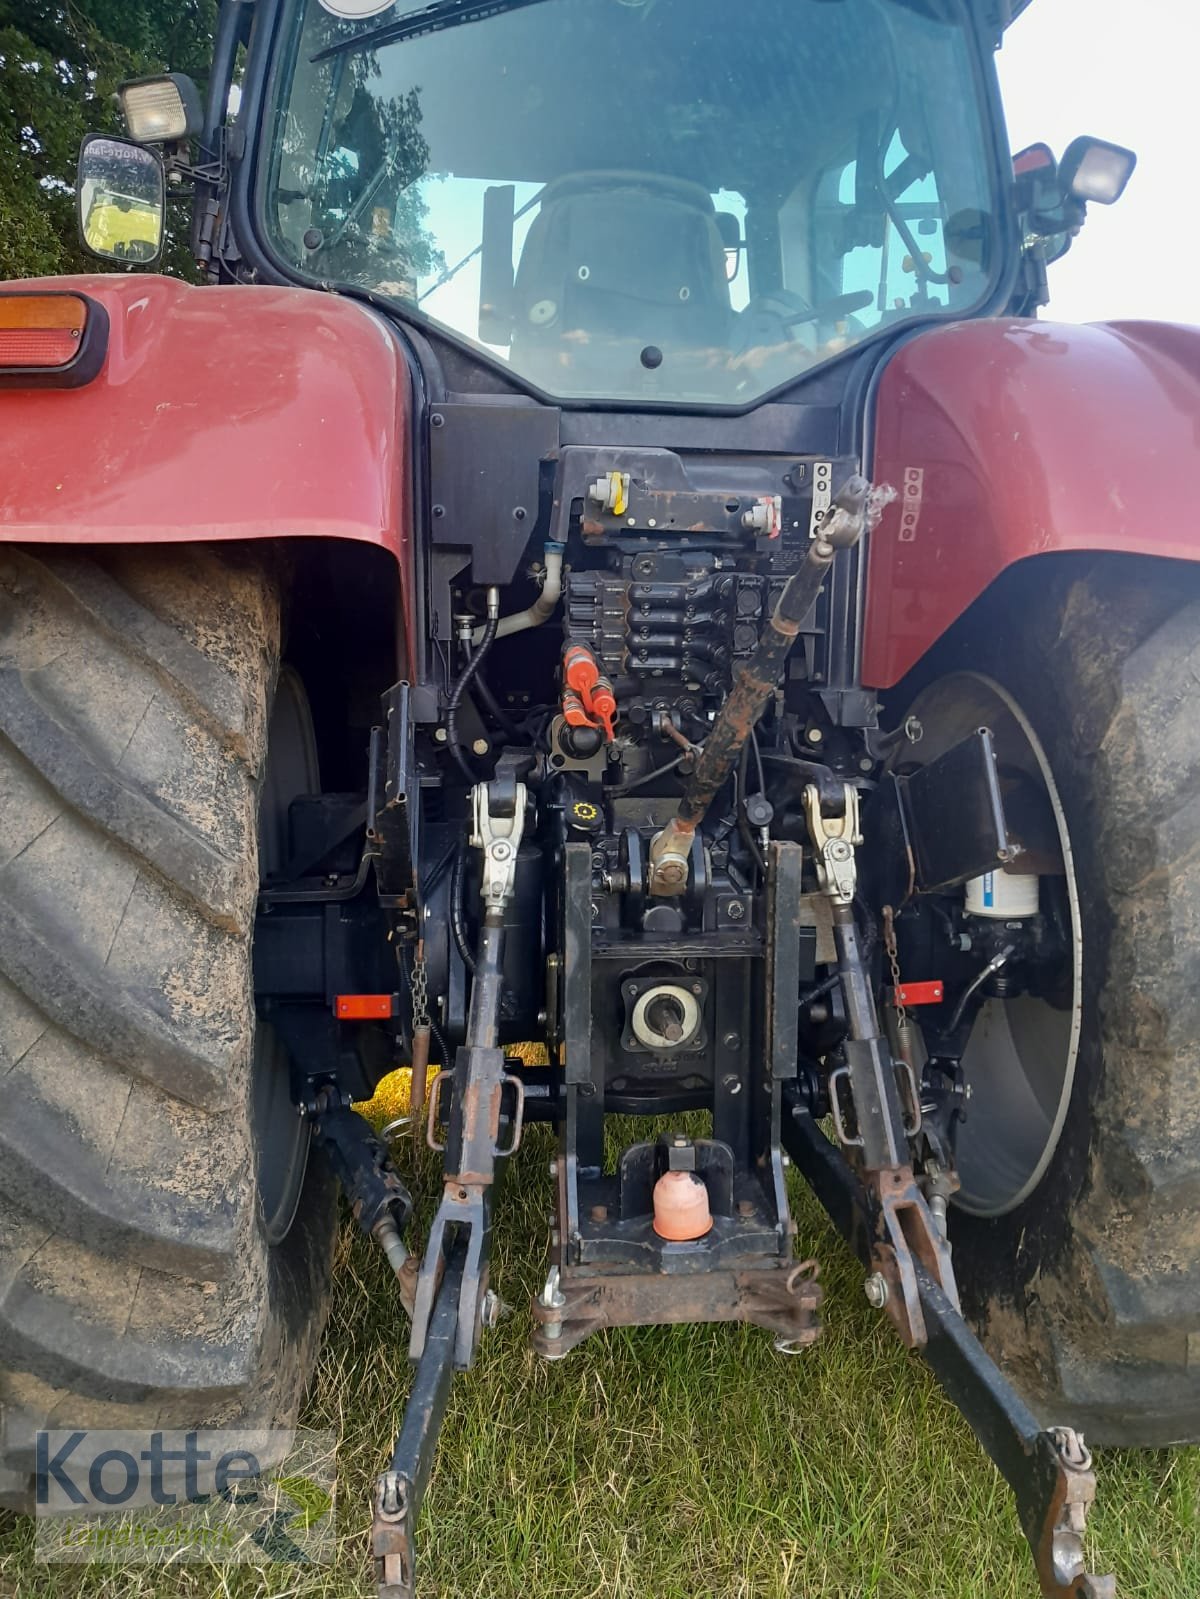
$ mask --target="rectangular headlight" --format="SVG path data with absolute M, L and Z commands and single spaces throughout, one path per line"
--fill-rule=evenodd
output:
M 125 124 L 132 140 L 143 144 L 175 142 L 198 135 L 203 124 L 203 113 L 198 89 L 185 74 L 168 74 L 161 77 L 130 81 L 121 85 L 119 92 Z
M 1085 136 L 1075 140 L 1068 146 L 1059 165 L 1059 176 L 1064 190 L 1081 201 L 1110 205 L 1120 198 L 1136 165 L 1136 156 L 1133 151 L 1106 141 Z

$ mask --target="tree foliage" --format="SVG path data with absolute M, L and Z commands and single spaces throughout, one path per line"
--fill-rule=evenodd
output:
M 0 279 L 99 269 L 103 265 L 82 252 L 75 226 L 74 178 L 80 140 L 89 131 L 121 132 L 116 93 L 120 81 L 169 69 L 186 72 L 203 85 L 210 55 L 217 0 L 0 0 Z M 186 252 L 175 244 L 167 266 L 186 271 Z

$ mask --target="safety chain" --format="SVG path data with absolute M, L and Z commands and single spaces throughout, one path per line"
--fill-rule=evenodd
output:
M 883 926 L 884 945 L 890 966 L 893 989 L 893 1005 L 899 1026 L 902 1030 L 907 1020 L 906 1008 L 903 1002 L 903 994 L 894 923 L 895 915 L 893 906 L 883 906 L 881 914 Z
M 430 1026 L 430 1016 L 428 1006 L 428 977 L 424 954 L 424 944 L 422 939 L 418 944 L 411 978 L 410 989 L 413 1029 Z

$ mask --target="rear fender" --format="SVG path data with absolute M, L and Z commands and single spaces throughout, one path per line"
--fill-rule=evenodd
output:
M 43 280 L 28 287 L 81 290 L 107 310 L 110 328 L 107 356 L 97 377 L 78 389 L 0 390 L 0 541 L 89 545 L 305 538 L 346 539 L 383 547 L 397 560 L 408 636 L 412 638 L 411 386 L 403 351 L 384 320 L 349 299 L 288 287 L 195 287 L 161 276 L 96 275 Z
M 1078 326 L 1008 319 L 956 324 L 923 334 L 901 346 L 881 375 L 875 402 L 872 479 L 895 486 L 897 496 L 870 537 L 863 646 L 863 681 L 876 689 L 893 686 L 1005 569 L 1019 561 L 1054 551 L 1112 551 L 1200 561 L 1200 534 L 1193 501 L 1200 486 L 1200 327 L 1134 322 Z

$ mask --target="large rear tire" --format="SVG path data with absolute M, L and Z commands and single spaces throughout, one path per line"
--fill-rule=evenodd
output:
M 990 1347 L 1047 1421 L 1083 1427 L 1092 1442 L 1155 1446 L 1200 1439 L 1200 758 L 1200 570 L 1126 557 L 1039 559 L 1013 572 L 971 610 L 932 659 L 937 679 L 922 686 L 911 704 L 927 730 L 915 756 L 935 755 L 963 717 L 977 725 L 981 695 L 993 693 L 1027 729 L 1065 830 L 1079 983 L 1058 1024 L 1031 1031 L 1033 1000 L 980 1043 L 974 1070 L 1008 1071 L 1025 1059 L 1027 1104 L 1042 1106 L 1019 1138 L 1000 1112 L 1022 1103 L 1018 1083 L 981 1082 L 987 1115 L 971 1100 L 972 1137 L 997 1144 L 991 1160 L 976 1151 L 970 1212 L 952 1210 L 951 1239 L 963 1297 Z
M 259 869 L 259 804 L 272 741 L 263 817 L 263 858 L 278 852 L 280 806 L 312 777 L 302 692 L 291 676 L 279 677 L 280 601 L 276 583 L 253 554 L 188 547 L 107 550 L 98 554 L 0 548 L 0 1077 L 0 1494 L 17 1503 L 25 1496 L 37 1427 L 268 1426 L 294 1423 L 325 1315 L 334 1215 L 331 1188 L 288 1099 L 279 1051 L 254 1023 L 250 951 Z

